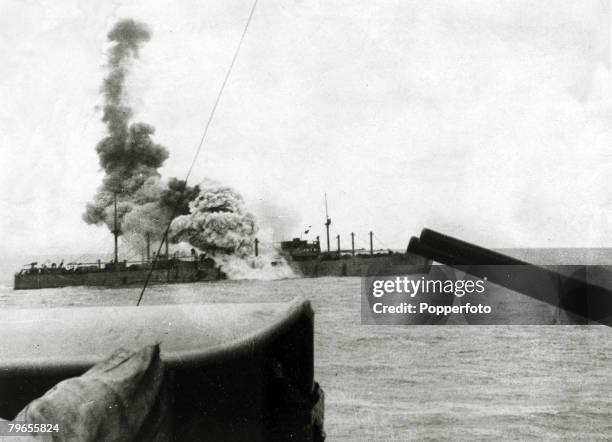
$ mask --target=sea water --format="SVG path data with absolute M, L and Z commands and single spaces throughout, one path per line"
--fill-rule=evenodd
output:
M 495 439 L 534 440 L 561 438 L 569 440 L 592 440 L 608 438 L 612 433 L 612 360 L 611 345 L 612 329 L 602 326 L 371 326 L 360 324 L 360 278 L 325 277 L 260 281 L 250 280 L 152 286 L 146 292 L 143 304 L 288 301 L 299 295 L 311 299 L 315 312 L 315 374 L 326 393 L 325 424 L 330 441 L 398 441 L 418 439 L 486 440 Z M 24 291 L 12 291 L 12 271 L 15 265 L 5 263 L 0 281 L 0 306 L 14 308 L 107 305 L 135 305 L 140 288 L 104 288 L 78 287 Z

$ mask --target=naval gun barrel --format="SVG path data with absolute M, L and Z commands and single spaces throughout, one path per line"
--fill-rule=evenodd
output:
M 550 268 L 536 265 L 443 234 L 429 229 L 423 229 L 419 238 L 412 237 L 408 246 L 408 252 L 413 253 L 460 270 L 477 277 L 484 278 L 491 282 L 563 309 L 577 322 L 586 323 L 590 320 L 612 326 L 612 290 L 587 282 L 587 266 L 568 266 L 571 274 L 561 273 Z

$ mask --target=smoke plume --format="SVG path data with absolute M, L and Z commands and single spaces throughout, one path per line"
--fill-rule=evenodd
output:
M 101 166 L 105 173 L 102 184 L 92 202 L 88 203 L 83 218 L 89 224 L 106 224 L 112 231 L 114 222 L 113 198 L 117 194 L 118 204 L 118 217 L 121 222 L 137 205 L 150 204 L 158 201 L 162 187 L 159 183 L 158 169 L 169 156 L 166 148 L 154 142 L 151 138 L 155 131 L 153 126 L 143 123 L 130 123 L 133 111 L 126 102 L 125 85 L 126 76 L 133 59 L 137 57 L 142 44 L 150 39 L 150 31 L 146 25 L 128 19 L 119 21 L 107 35 L 110 46 L 107 67 L 108 72 L 102 86 L 104 101 L 102 120 L 106 126 L 108 135 L 98 143 L 96 148 Z
M 155 130 L 153 126 L 141 122 L 131 123 L 132 110 L 127 101 L 125 86 L 126 78 L 131 64 L 138 56 L 140 47 L 151 38 L 151 33 L 147 25 L 128 19 L 118 22 L 107 35 L 110 46 L 107 65 L 107 73 L 102 86 L 104 102 L 102 119 L 107 129 L 107 136 L 99 142 L 96 148 L 101 166 L 105 173 L 102 184 L 91 202 L 87 204 L 83 219 L 90 224 L 106 224 L 110 230 L 114 230 L 114 196 L 118 199 L 117 214 L 120 231 L 134 248 L 140 248 L 145 239 L 160 240 L 172 216 L 188 213 L 188 203 L 200 190 L 186 186 L 185 182 L 174 178 L 165 183 L 161 181 L 158 170 L 169 156 L 167 148 L 152 141 Z

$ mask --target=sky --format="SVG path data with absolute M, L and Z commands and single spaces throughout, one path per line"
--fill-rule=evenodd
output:
M 356 232 L 359 246 L 367 246 L 367 232 L 374 231 L 377 247 L 405 248 L 410 237 L 426 226 L 487 247 L 612 247 L 612 196 L 610 60 L 610 6 L 608 1 L 364 1 L 260 0 L 190 180 L 191 185 L 207 177 L 236 188 L 259 219 L 263 231 L 274 229 L 273 240 L 295 236 L 312 224 L 311 237 L 324 234 L 324 193 L 328 196 L 333 238 L 338 233 L 348 247 L 350 231 Z M 103 179 L 94 146 L 105 134 L 100 108 L 108 32 L 119 19 L 130 18 L 149 24 L 153 34 L 128 76 L 128 96 L 135 119 L 156 126 L 155 139 L 171 152 L 161 172 L 164 178 L 185 176 L 252 4 L 249 0 L 202 0 L 85 2 L 74 0 L 2 0 L 0 18 L 0 230 L 4 255 L 94 252 L 113 248 L 107 228 L 86 225 L 80 217 Z

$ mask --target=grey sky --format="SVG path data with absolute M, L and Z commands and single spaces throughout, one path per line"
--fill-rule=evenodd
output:
M 612 165 L 610 161 L 610 9 L 608 1 L 409 1 L 385 2 L 261 0 L 193 175 L 193 184 L 207 175 L 235 187 L 256 211 L 275 206 L 275 215 L 285 216 L 287 235 L 312 224 L 314 233 L 323 233 L 323 192 L 329 193 L 333 235 L 340 233 L 348 245 L 348 234 L 354 230 L 364 241 L 371 228 L 388 247 L 405 247 L 410 236 L 426 225 L 491 247 L 568 246 L 612 246 Z M 250 1 L 145 1 L 123 2 L 42 1 L 30 2 L 2 0 L 0 19 L 0 148 L 2 152 L 0 197 L 2 244 L 7 253 L 95 252 L 108 239 L 108 232 L 80 221 L 84 206 L 102 180 L 94 145 L 105 134 L 99 111 L 99 87 L 104 74 L 106 34 L 116 19 L 130 17 L 149 24 L 154 33 L 128 79 L 136 119 L 156 126 L 156 140 L 169 148 L 171 155 L 161 173 L 166 177 L 185 175 L 251 5 Z

